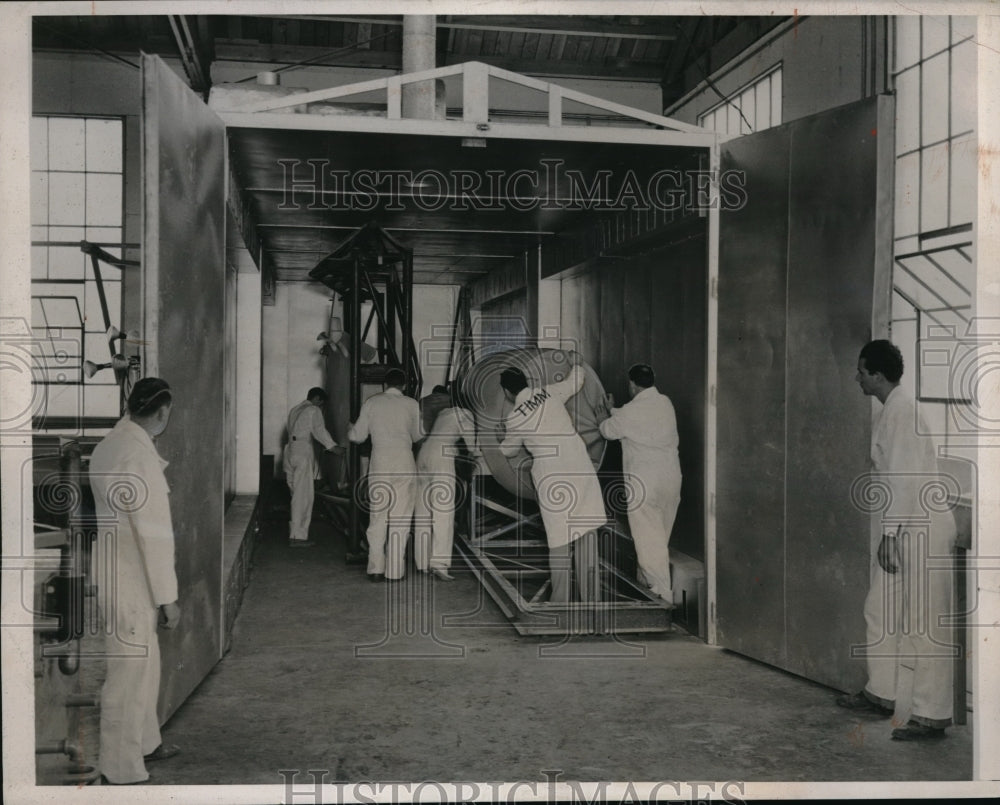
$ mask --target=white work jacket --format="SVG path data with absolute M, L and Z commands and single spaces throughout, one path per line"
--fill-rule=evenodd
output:
M 320 407 L 306 400 L 292 408 L 288 415 L 287 424 L 289 442 L 286 448 L 283 464 L 286 474 L 291 475 L 296 465 L 311 466 L 314 479 L 318 476 L 313 439 L 319 442 L 327 449 L 334 447 L 336 443 L 325 427 L 322 411 Z
M 358 419 L 349 429 L 348 438 L 353 442 L 362 443 L 370 436 L 372 440 L 372 450 L 369 473 L 415 473 L 415 465 L 412 445 L 423 437 L 419 405 L 416 400 L 406 396 L 397 388 L 390 388 L 364 401 Z
M 937 550 L 948 550 L 954 541 L 956 530 L 954 517 L 950 510 L 941 511 L 944 506 L 940 500 L 935 501 L 934 488 L 942 489 L 934 442 L 922 421 L 918 421 L 913 398 L 902 386 L 896 386 L 889 394 L 874 424 L 871 441 L 871 462 L 877 481 L 886 485 L 890 493 L 887 497 L 887 510 L 882 513 L 884 524 L 883 533 L 895 531 L 897 524 L 903 524 L 903 534 L 908 530 L 907 526 L 930 526 L 931 544 Z
M 640 391 L 624 406 L 612 409 L 611 416 L 600 424 L 600 432 L 606 439 L 622 441 L 623 470 L 627 478 L 632 477 L 647 493 L 668 491 L 679 494 L 681 475 L 678 453 L 678 437 L 675 411 L 669 398 L 652 386 Z
M 98 521 L 98 542 L 95 568 L 96 582 L 105 588 L 101 591 L 102 605 L 107 606 L 112 602 L 130 609 L 161 606 L 178 600 L 178 588 L 175 570 L 175 543 L 169 503 L 169 490 L 163 470 L 168 465 L 159 455 L 149 434 L 126 416 L 122 418 L 95 448 L 90 460 L 89 473 Z
M 476 455 L 474 419 L 468 410 L 460 408 L 450 407 L 443 410 L 437 415 L 430 433 L 420 448 L 417 459 L 417 470 L 421 475 L 448 474 L 453 476 L 457 442 L 463 438 L 471 454 Z
M 601 489 L 586 445 L 575 429 L 565 403 L 581 389 L 586 376 L 580 366 L 574 366 L 565 380 L 540 388 L 525 388 L 514 398 L 513 409 L 506 419 L 506 436 L 498 447 L 507 458 L 515 456 L 522 446 L 532 455 L 531 472 L 547 537 L 548 547 L 554 548 L 563 546 L 607 522 Z

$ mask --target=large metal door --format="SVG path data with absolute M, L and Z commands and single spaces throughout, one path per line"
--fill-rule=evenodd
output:
M 852 647 L 864 641 L 862 605 L 868 585 L 869 518 L 851 502 L 852 481 L 867 470 L 872 407 L 853 381 L 858 351 L 886 318 L 891 251 L 893 116 L 890 98 L 872 98 L 723 144 L 722 171 L 744 171 L 747 202 L 740 211 L 721 212 L 718 297 L 718 460 L 716 506 L 717 639 L 722 646 L 842 690 L 858 690 L 864 682 L 864 663 L 852 657 Z
M 176 561 L 182 617 L 177 630 L 160 633 L 162 676 L 159 707 L 161 720 L 170 716 L 218 661 L 221 651 L 225 420 L 224 415 L 225 274 L 224 227 L 225 128 L 221 120 L 157 57 L 143 56 L 143 243 L 142 254 L 144 374 L 165 378 L 175 392 L 170 425 L 157 442 L 160 453 L 171 465 L 166 469 L 176 541 Z

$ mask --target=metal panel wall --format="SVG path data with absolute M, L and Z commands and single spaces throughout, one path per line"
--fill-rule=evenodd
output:
M 879 106 L 888 100 L 874 98 L 729 142 L 723 148 L 723 170 L 745 170 L 748 204 L 740 211 L 723 213 L 720 241 L 717 526 L 718 634 L 721 645 L 845 691 L 863 683 L 863 665 L 850 657 L 850 646 L 863 638 L 862 605 L 867 588 L 868 521 L 850 502 L 851 481 L 866 470 L 871 407 L 853 382 L 857 352 L 870 335 L 876 277 L 878 241 L 890 233 L 880 222 L 891 212 L 884 203 L 879 149 L 892 142 L 891 124 L 879 128 Z
M 804 120 L 792 130 L 788 203 L 793 213 L 788 237 L 787 454 L 785 576 L 788 666 L 811 679 L 845 689 L 859 689 L 865 682 L 864 663 L 850 660 L 850 646 L 864 634 L 862 603 L 867 590 L 869 517 L 851 503 L 851 481 L 869 468 L 870 404 L 854 382 L 858 350 L 871 337 L 878 172 L 877 141 L 893 142 L 892 129 L 879 129 L 874 102 L 868 102 Z M 830 165 L 850 166 L 831 176 Z
M 171 490 L 171 505 L 176 541 L 176 563 L 182 619 L 176 631 L 161 632 L 162 672 L 159 708 L 161 719 L 169 717 L 217 662 L 221 654 L 222 557 L 225 431 L 224 413 L 225 269 L 224 206 L 224 125 L 158 57 L 142 56 L 144 192 L 143 227 L 144 338 L 147 342 L 144 373 L 165 378 L 175 391 L 171 424 L 158 441 L 159 452 L 170 464 L 166 471 Z
M 744 172 L 750 200 L 741 210 L 724 213 L 720 230 L 719 328 L 717 412 L 718 450 L 716 511 L 717 523 L 717 636 L 721 645 L 783 667 L 785 659 L 784 608 L 784 552 L 786 247 L 788 223 L 788 170 L 789 128 L 782 127 L 730 142 L 723 148 L 723 157 Z
M 627 370 L 632 363 L 647 362 L 653 367 L 660 391 L 669 396 L 677 412 L 683 482 L 681 504 L 675 523 L 671 546 L 700 559 L 704 551 L 704 418 L 706 355 L 705 335 L 707 298 L 705 241 L 700 237 L 563 279 L 563 324 L 565 337 L 575 339 L 582 356 L 593 364 L 606 388 L 613 393 L 618 406 L 628 401 Z

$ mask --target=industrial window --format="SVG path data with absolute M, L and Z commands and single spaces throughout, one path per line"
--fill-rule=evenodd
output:
M 32 328 L 35 341 L 33 383 L 44 406 L 45 420 L 39 426 L 41 430 L 78 432 L 89 420 L 115 418 L 120 412 L 120 393 L 111 369 L 101 370 L 88 379 L 82 367 L 87 359 L 98 365 L 109 363 L 111 357 L 99 286 L 88 257 L 81 251 L 80 242 L 86 240 L 101 246 L 112 256 L 122 257 L 123 225 L 123 122 L 121 118 L 33 116 L 31 123 Z M 105 264 L 101 266 L 104 296 L 112 325 L 121 324 L 121 269 Z
M 976 21 L 975 17 L 907 16 L 895 18 L 896 163 L 892 338 L 904 354 L 904 381 L 914 393 L 932 430 L 948 444 L 963 430 L 962 423 L 972 421 L 968 406 L 967 372 L 962 369 L 972 360 L 972 347 L 967 338 L 972 309 L 975 277 L 973 224 L 977 207 L 976 140 Z
M 698 124 L 704 127 L 731 136 L 757 132 L 781 124 L 782 69 L 779 64 L 729 96 L 716 106 L 698 116 Z

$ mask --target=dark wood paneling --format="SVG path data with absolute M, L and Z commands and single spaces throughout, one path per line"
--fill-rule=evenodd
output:
M 783 668 L 785 660 L 784 607 L 784 561 L 786 244 L 788 220 L 788 169 L 789 129 L 785 127 L 728 142 L 723 147 L 723 167 L 744 170 L 749 201 L 740 211 L 722 212 L 718 293 L 718 380 L 717 403 L 718 451 L 716 507 L 717 619 L 718 639 L 722 645 Z
M 166 469 L 176 541 L 176 567 L 182 616 L 177 630 L 160 633 L 162 670 L 159 711 L 162 720 L 174 712 L 220 658 L 225 427 L 223 411 L 224 390 L 225 252 L 224 219 L 224 125 L 158 57 L 142 57 L 145 188 L 143 255 L 146 357 L 145 373 L 164 377 L 176 392 L 169 429 L 158 439 L 158 450 L 171 465 Z
M 867 591 L 869 520 L 851 501 L 851 482 L 868 467 L 871 406 L 854 381 L 858 350 L 870 338 L 876 229 L 877 137 L 892 139 L 892 131 L 878 129 L 875 100 L 804 120 L 792 130 L 789 204 L 794 212 L 788 243 L 787 401 L 786 608 L 789 666 L 811 679 L 843 689 L 859 689 L 865 682 L 863 662 L 845 663 L 852 645 L 863 641 L 864 629 L 861 606 Z M 850 165 L 831 181 L 830 165 Z

